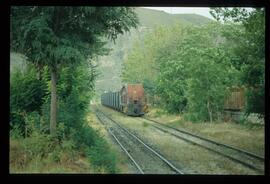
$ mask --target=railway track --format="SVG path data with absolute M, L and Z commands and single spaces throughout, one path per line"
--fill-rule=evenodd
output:
M 206 149 L 221 155 L 243 165 L 244 166 L 257 171 L 262 172 L 264 171 L 264 158 L 260 156 L 238 148 L 225 144 L 217 142 L 207 138 L 202 137 L 186 131 L 185 130 L 177 129 L 148 118 L 144 117 L 140 119 L 147 120 L 148 124 L 165 133 L 167 133 L 173 136 Z
M 114 139 L 128 157 L 132 162 L 137 169 L 139 173 L 144 174 L 184 174 L 184 172 L 179 169 L 172 163 L 157 151 L 148 145 L 141 139 L 122 126 L 114 120 L 101 111 L 97 109 L 95 109 L 97 117 L 101 123 L 105 126 L 109 133 Z

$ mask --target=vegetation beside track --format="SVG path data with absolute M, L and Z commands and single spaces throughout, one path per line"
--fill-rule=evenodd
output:
M 27 173 L 40 172 L 64 173 L 69 172 L 113 173 L 117 172 L 115 155 L 104 138 L 91 127 L 89 127 L 86 118 L 89 111 L 89 103 L 95 94 L 95 82 L 97 74 L 95 62 L 98 56 L 110 53 L 106 45 L 109 40 L 114 41 L 119 34 L 129 31 L 131 27 L 136 27 L 138 20 L 133 8 L 125 7 L 53 7 L 29 6 L 25 7 L 13 6 L 10 11 L 11 33 L 10 53 L 19 53 L 24 56 L 21 60 L 23 68 L 18 66 L 18 57 L 12 57 L 11 61 L 10 90 L 10 171 Z M 78 162 L 86 166 L 74 167 Z
M 115 173 L 119 172 L 117 159 L 121 158 L 116 151 L 116 150 L 109 145 L 106 138 L 104 138 L 104 130 L 100 132 L 100 128 L 92 112 L 89 112 L 87 116 L 87 120 L 89 127 L 87 127 L 88 131 L 86 139 L 90 140 L 91 144 L 87 145 L 85 139 L 81 145 L 77 145 L 72 139 L 66 139 L 59 142 L 54 139 L 49 135 L 41 133 L 36 130 L 28 137 L 23 139 L 19 136 L 18 132 L 12 131 L 10 141 L 10 172 L 13 173 Z

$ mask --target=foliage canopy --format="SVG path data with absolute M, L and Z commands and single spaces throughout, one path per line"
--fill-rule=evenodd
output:
M 28 60 L 35 64 L 36 68 L 40 71 L 47 65 L 51 73 L 51 113 L 50 117 L 51 133 L 55 134 L 57 118 L 57 76 L 61 67 L 70 66 L 91 60 L 94 56 L 108 53 L 104 47 L 106 38 L 115 40 L 118 34 L 122 34 L 130 29 L 130 27 L 136 27 L 138 21 L 136 15 L 131 8 L 125 7 L 60 7 L 56 6 L 52 7 L 30 6 L 11 7 L 11 48 L 16 51 L 22 53 L 28 57 Z
M 213 120 L 219 118 L 220 114 L 224 107 L 224 101 L 231 87 L 244 85 L 248 89 L 247 98 L 246 112 L 264 114 L 264 37 L 264 9 L 258 9 L 248 12 L 243 9 L 235 8 L 231 10 L 224 8 L 215 8 L 212 13 L 215 18 L 219 20 L 223 17 L 226 22 L 214 22 L 201 27 L 177 25 L 170 27 L 161 27 L 157 28 L 146 36 L 144 41 L 139 40 L 134 44 L 134 48 L 128 56 L 124 63 L 122 74 L 122 79 L 126 82 L 140 82 L 145 84 L 146 90 L 150 96 L 159 96 L 162 104 L 167 111 L 174 112 L 187 112 L 187 116 L 194 120 Z

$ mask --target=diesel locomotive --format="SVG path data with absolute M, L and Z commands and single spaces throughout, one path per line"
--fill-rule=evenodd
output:
M 116 110 L 124 113 L 130 116 L 140 116 L 144 115 L 147 110 L 147 106 L 146 99 L 144 93 L 144 89 L 142 84 L 127 84 L 122 87 L 120 91 L 114 92 L 107 92 L 102 94 L 101 97 L 101 104 L 108 107 L 112 108 Z

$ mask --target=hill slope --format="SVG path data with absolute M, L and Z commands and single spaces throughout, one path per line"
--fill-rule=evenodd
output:
M 132 45 L 133 41 L 137 39 L 141 39 L 146 32 L 150 32 L 152 30 L 157 26 L 171 26 L 175 24 L 190 25 L 194 25 L 199 26 L 204 25 L 211 22 L 212 20 L 203 16 L 195 14 L 170 14 L 163 11 L 149 9 L 143 8 L 135 8 L 135 12 L 137 13 L 140 23 L 137 29 L 132 29 L 130 33 L 127 33 L 123 35 L 119 35 L 118 39 L 117 39 L 115 44 L 111 43 L 107 44 L 112 50 L 109 56 L 99 57 L 100 67 L 100 75 L 96 83 L 96 89 L 98 94 L 110 90 L 115 91 L 120 89 L 122 85 L 120 77 L 121 69 L 121 65 L 124 59 L 127 55 L 129 50 L 132 49 Z
M 152 28 L 155 26 L 161 25 L 168 26 L 172 25 L 176 23 L 179 23 L 187 25 L 203 25 L 212 21 L 212 20 L 206 17 L 200 15 L 194 14 L 170 14 L 163 11 L 143 8 L 136 8 L 135 12 L 136 12 L 140 21 L 140 25 Z

